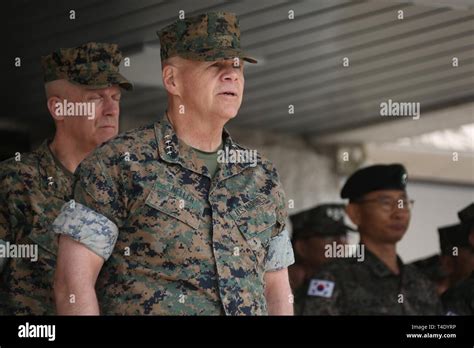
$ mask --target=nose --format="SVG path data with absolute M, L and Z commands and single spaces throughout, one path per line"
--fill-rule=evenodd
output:
M 392 213 L 392 217 L 397 220 L 404 219 L 410 216 L 410 210 L 405 208 L 403 209 L 397 207 L 393 209 Z
M 107 96 L 104 100 L 103 114 L 104 116 L 113 117 L 118 117 L 119 113 L 119 101 L 115 100 L 111 96 Z
M 222 80 L 227 82 L 231 81 L 231 82 L 239 80 L 241 75 L 241 70 L 237 68 L 236 68 L 231 64 L 229 64 L 225 66 L 224 71 L 222 75 Z

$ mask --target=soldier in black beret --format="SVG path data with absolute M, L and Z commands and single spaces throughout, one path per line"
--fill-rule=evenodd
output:
M 415 266 L 429 278 L 436 286 L 438 295 L 443 295 L 443 301 L 448 298 L 453 289 L 470 277 L 474 268 L 474 204 L 471 204 L 457 213 L 462 223 L 454 224 L 438 228 L 439 240 L 441 253 L 418 260 L 412 263 Z M 471 295 L 474 296 L 474 291 Z
M 412 263 L 416 267 L 435 284 L 438 294 L 441 295 L 448 289 L 461 280 L 467 278 L 470 274 L 472 269 L 471 252 L 468 238 L 469 232 L 465 225 L 460 223 L 438 228 L 439 239 L 441 254 L 433 255 L 416 261 Z
M 365 257 L 358 259 L 346 255 L 326 264 L 310 282 L 302 308 L 302 314 L 337 315 L 431 315 L 442 314 L 442 307 L 433 285 L 426 277 L 413 266 L 404 264 L 396 252 L 396 244 L 401 240 L 408 228 L 413 202 L 406 193 L 407 173 L 402 164 L 391 165 L 375 165 L 358 170 L 349 177 L 341 191 L 341 197 L 349 200 L 346 211 L 353 223 L 357 226 L 360 236 L 360 247 Z
M 443 305 L 447 314 L 464 315 L 474 315 L 474 202 L 457 213 L 462 223 L 445 227 L 439 229 L 440 237 L 440 241 L 445 267 L 449 269 L 450 273 L 450 287 L 442 296 Z
M 288 268 L 291 286 L 295 297 L 295 311 L 298 312 L 299 300 L 304 293 L 305 288 L 304 284 L 308 282 L 315 273 L 320 270 L 321 266 L 331 260 L 325 256 L 325 250 L 334 243 L 341 244 L 346 244 L 347 231 L 353 231 L 353 229 L 344 223 L 344 219 L 345 213 L 343 204 L 323 204 L 291 216 L 290 217 L 293 229 L 292 238 L 293 248 L 296 262 Z
M 445 226 L 438 229 L 439 234 L 443 268 L 446 269 L 449 276 L 449 287 L 468 277 L 474 269 L 474 245 L 473 241 L 474 235 L 470 231 L 467 225 L 460 223 L 453 225 Z M 469 238 L 471 234 L 473 237 Z

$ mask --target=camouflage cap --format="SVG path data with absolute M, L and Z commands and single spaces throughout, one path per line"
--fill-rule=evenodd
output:
M 336 237 L 345 235 L 349 231 L 355 231 L 352 228 L 344 224 L 344 220 L 345 212 L 343 204 L 323 204 L 291 216 L 290 219 L 292 223 L 293 231 L 292 240 L 313 237 Z
M 158 31 L 161 45 L 161 60 L 163 61 L 174 56 L 179 56 L 185 59 L 201 61 L 213 61 L 225 59 L 232 59 L 237 57 L 251 63 L 258 63 L 255 59 L 249 57 L 241 50 L 240 43 L 240 31 L 238 19 L 235 14 L 223 12 L 210 12 L 181 20 L 179 19 L 170 25 Z
M 127 90 L 132 90 L 133 86 L 128 80 L 119 73 L 119 65 L 122 59 L 122 55 L 116 44 L 90 42 L 74 48 L 61 48 L 56 50 L 50 54 L 42 57 L 41 61 L 44 74 L 44 81 L 48 82 L 61 79 L 65 79 L 73 83 L 83 85 L 92 89 L 105 88 L 114 85 L 118 85 Z

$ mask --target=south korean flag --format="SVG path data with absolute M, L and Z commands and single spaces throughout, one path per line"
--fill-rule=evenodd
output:
M 331 281 L 316 279 L 312 279 L 309 286 L 308 290 L 307 295 L 312 296 L 316 296 L 320 297 L 331 298 L 333 293 L 335 283 Z

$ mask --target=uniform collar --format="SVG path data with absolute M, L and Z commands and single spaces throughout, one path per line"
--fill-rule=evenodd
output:
M 48 146 L 50 140 L 45 140 L 34 152 L 39 161 L 38 170 L 40 174 L 42 187 L 46 190 L 51 192 L 54 196 L 61 197 L 69 196 L 72 191 L 73 179 L 74 175 L 65 169 L 54 156 Z
M 365 247 L 365 260 L 364 262 L 374 274 L 380 277 L 396 276 L 377 256 Z M 400 271 L 400 275 L 402 274 L 404 265 L 400 257 L 397 254 L 397 261 Z
M 158 153 L 161 159 L 169 163 L 179 164 L 183 167 L 196 173 L 210 177 L 203 160 L 201 160 L 193 149 L 178 138 L 166 115 L 164 115 L 162 119 L 154 125 L 155 129 L 155 134 L 158 146 Z M 238 174 L 249 167 L 251 167 L 251 163 L 219 163 L 219 168 L 216 174 L 219 181 Z M 233 141 L 228 131 L 224 128 L 223 133 L 223 152 L 226 148 L 235 150 L 243 148 Z M 258 157 L 258 163 L 260 163 L 260 157 Z

